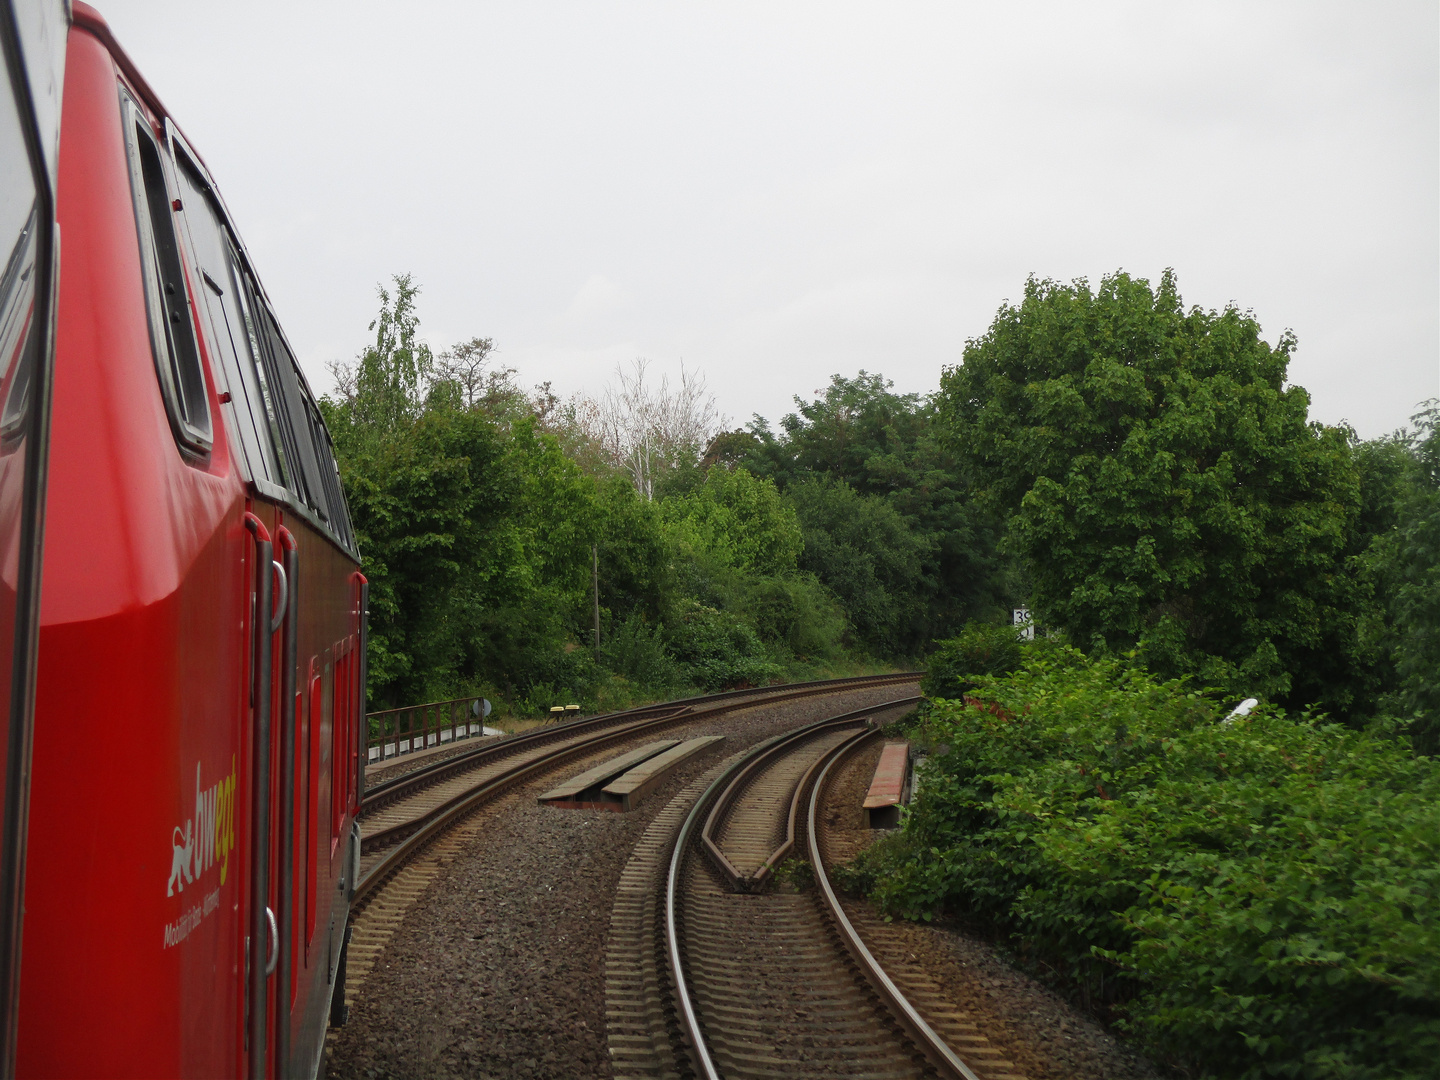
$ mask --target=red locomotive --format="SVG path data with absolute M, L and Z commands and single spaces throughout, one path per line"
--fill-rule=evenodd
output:
M 14 373 L 31 369 L 51 400 L 27 835 L 24 829 L 23 779 L 27 611 L 36 568 L 22 556 L 39 531 L 38 504 L 28 518 L 15 509 L 42 488 L 44 393 L 32 392 L 19 457 L 0 445 L 0 522 L 5 529 L 6 632 L 14 669 L 5 828 L 5 887 L 24 896 L 18 991 L 8 997 L 18 1076 L 315 1076 L 328 1020 L 341 1004 L 348 906 L 358 867 L 366 588 L 330 442 L 314 399 L 206 166 L 94 10 L 76 2 L 65 48 L 54 208 L 60 239 L 52 371 L 5 360 L 0 440 L 7 438 Z M 42 271 L 48 264 L 47 191 L 33 196 L 28 260 Z M 9 40 L 23 38 L 28 8 L 0 3 Z M 13 306 L 0 279 L 0 311 L 46 311 L 47 295 Z M 18 46 L 7 45 L 7 71 L 37 73 Z M 15 966 L 14 948 L 0 948 L 0 994 Z M 0 936 L 19 921 L 0 888 Z M 45 188 L 43 151 L 33 187 Z M 29 110 L 43 127 L 43 100 Z

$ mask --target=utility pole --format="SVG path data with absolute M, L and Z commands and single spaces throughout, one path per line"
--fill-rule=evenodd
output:
M 595 658 L 598 662 L 600 658 L 600 615 L 598 581 L 598 543 L 592 545 L 592 573 L 593 595 L 593 622 Z

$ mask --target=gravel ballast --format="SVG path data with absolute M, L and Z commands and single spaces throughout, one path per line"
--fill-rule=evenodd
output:
M 915 691 L 907 686 L 889 686 L 765 706 L 668 729 L 667 736 L 725 735 L 725 741 L 687 761 L 634 812 L 562 810 L 536 805 L 536 797 L 556 780 L 589 766 L 586 761 L 539 779 L 480 811 L 485 816 L 474 840 L 415 905 L 370 974 L 352 1008 L 349 1023 L 333 1035 L 326 1074 L 331 1077 L 453 1077 L 557 1079 L 612 1076 L 605 1031 L 603 958 L 615 887 L 630 852 L 648 823 L 686 783 L 722 758 L 771 735 L 836 714 L 903 697 Z M 595 758 L 595 763 L 626 749 L 613 746 Z

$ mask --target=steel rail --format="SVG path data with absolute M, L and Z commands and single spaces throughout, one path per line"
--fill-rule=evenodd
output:
M 766 860 L 752 877 L 743 876 L 722 851 L 714 838 L 742 794 L 748 790 L 754 780 L 778 758 L 794 751 L 799 745 L 833 729 L 843 727 L 869 717 L 875 710 L 868 709 L 828 719 L 797 729 L 765 744 L 757 753 L 747 756 L 725 789 L 714 801 L 707 815 L 699 837 L 701 848 L 717 870 L 737 892 L 758 891 L 778 863 L 793 846 L 796 815 L 802 791 L 813 771 L 813 764 L 797 785 L 791 799 L 786 839 Z
M 710 703 L 728 702 L 741 697 L 753 697 L 768 703 L 824 693 L 849 686 L 858 689 L 914 681 L 921 676 L 921 672 L 903 672 L 798 683 L 704 695 L 566 722 L 504 738 L 496 742 L 481 744 L 442 761 L 418 768 L 390 780 L 367 787 L 361 808 L 361 814 L 487 761 L 539 745 L 568 738 L 575 734 L 676 710 L 692 710 Z
M 808 837 L 815 879 L 823 904 L 842 942 L 864 976 L 908 1032 L 926 1058 L 946 1076 L 966 1080 L 981 1080 L 929 1025 L 890 978 L 865 944 L 845 913 L 834 891 L 825 868 L 816 828 L 818 806 L 831 768 L 860 745 L 863 739 L 856 739 L 833 749 L 812 790 L 808 815 Z
M 915 703 L 920 698 L 912 697 L 883 703 L 811 724 L 764 741 L 726 768 L 705 790 L 695 802 L 682 823 L 671 855 L 666 882 L 664 915 L 666 948 L 674 996 L 683 1036 L 695 1055 L 695 1064 L 703 1080 L 722 1080 L 711 1055 L 687 982 L 679 937 L 678 900 L 680 878 L 685 858 L 698 822 L 704 817 L 708 819 L 710 809 L 720 793 L 728 791 L 736 779 L 754 760 L 766 756 L 780 744 L 788 744 L 790 750 L 804 738 L 844 724 L 863 720 L 876 713 Z M 841 744 L 850 747 L 857 739 Z

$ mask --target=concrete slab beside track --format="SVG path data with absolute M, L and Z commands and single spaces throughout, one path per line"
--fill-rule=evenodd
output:
M 592 789 L 599 788 L 624 774 L 633 767 L 678 745 L 681 739 L 666 739 L 651 742 L 620 755 L 574 776 L 539 796 L 538 802 L 564 808 L 592 808 L 588 804 L 599 799 L 584 800 L 580 797 Z
M 715 735 L 696 738 L 685 741 L 638 765 L 601 789 L 606 802 L 615 804 L 623 812 L 629 812 L 648 794 L 657 788 L 665 779 L 669 772 L 690 757 L 724 740 L 724 736 Z

